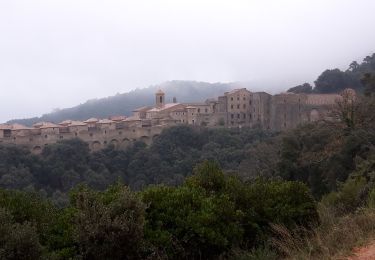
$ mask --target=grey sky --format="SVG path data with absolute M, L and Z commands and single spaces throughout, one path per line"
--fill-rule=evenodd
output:
M 306 81 L 311 82 L 326 68 L 337 68 L 345 69 L 352 60 L 359 60 L 375 51 L 374 16 L 375 4 L 374 0 L 216 0 L 125 1 L 103 0 L 0 0 L 0 122 L 15 118 L 37 116 L 53 109 L 73 106 L 92 98 L 107 96 L 173 79 L 215 82 L 244 81 L 254 82 L 254 90 L 261 84 L 269 87 L 268 91 L 279 91 Z

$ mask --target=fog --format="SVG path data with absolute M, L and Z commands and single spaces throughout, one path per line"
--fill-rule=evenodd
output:
M 255 89 L 262 87 L 271 92 L 277 92 L 304 82 L 313 82 L 322 71 L 328 68 L 346 69 L 352 60 L 360 61 L 375 50 L 374 16 L 375 0 L 229 0 L 225 1 L 213 0 L 128 1 L 62 0 L 10 0 L 1 0 L 0 7 L 0 122 L 15 118 L 21 118 L 40 115 L 53 109 L 73 106 L 92 98 L 108 96 L 170 80 L 192 80 L 212 82 L 224 82 L 241 81 L 248 82 Z

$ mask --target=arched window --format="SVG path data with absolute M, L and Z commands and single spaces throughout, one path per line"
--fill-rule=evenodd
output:
M 163 103 L 163 98 L 164 97 L 160 96 L 160 103 Z

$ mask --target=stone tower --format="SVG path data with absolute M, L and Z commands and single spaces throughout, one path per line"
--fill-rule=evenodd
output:
M 163 107 L 165 103 L 165 93 L 160 89 L 155 93 L 156 99 L 156 107 L 159 108 Z

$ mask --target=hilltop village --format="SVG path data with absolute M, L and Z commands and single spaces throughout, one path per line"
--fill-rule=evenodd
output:
M 244 87 L 227 92 L 215 99 L 208 99 L 202 103 L 178 103 L 174 96 L 172 103 L 165 103 L 165 94 L 161 89 L 155 93 L 155 105 L 142 107 L 135 109 L 131 117 L 115 116 L 105 119 L 90 118 L 84 121 L 77 121 L 67 120 L 59 123 L 41 122 L 29 127 L 18 124 L 0 124 L 0 143 L 26 146 L 36 153 L 40 153 L 44 146 L 65 139 L 79 138 L 88 143 L 92 151 L 99 150 L 111 144 L 116 148 L 125 148 L 137 139 L 149 144 L 166 127 L 182 124 L 215 127 L 233 127 L 237 128 L 250 127 L 259 127 L 266 130 L 280 131 L 292 128 L 304 123 L 324 119 L 329 119 L 332 108 L 341 96 L 337 94 L 301 94 L 285 93 L 273 95 L 263 92 L 251 92 Z

